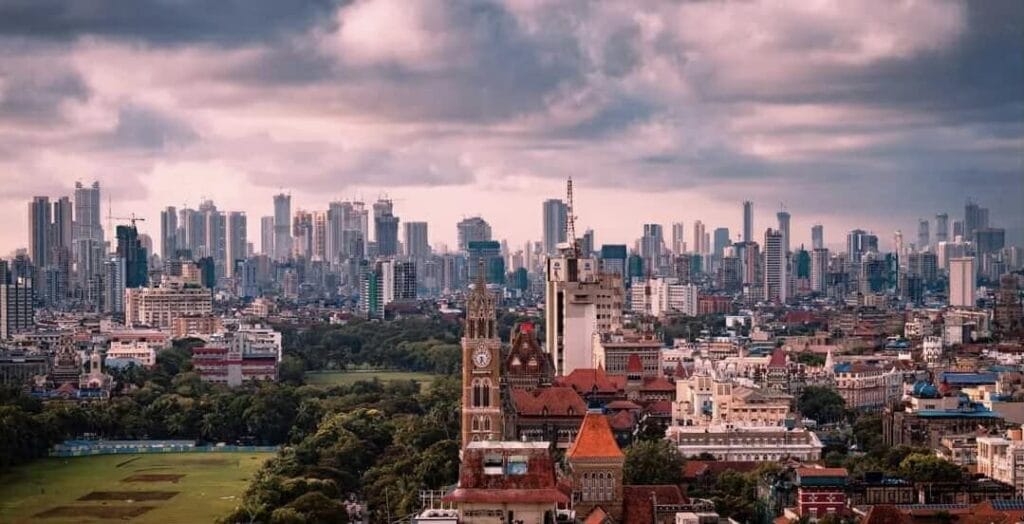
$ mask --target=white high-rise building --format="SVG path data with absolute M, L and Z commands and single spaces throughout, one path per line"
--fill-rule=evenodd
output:
M 672 247 L 673 255 L 677 256 L 686 253 L 687 249 L 687 245 L 685 239 L 685 231 L 683 222 L 677 222 L 672 224 Z
M 274 245 L 274 238 L 275 234 L 274 227 L 274 216 L 265 216 L 261 218 L 261 252 L 262 254 L 272 258 L 275 254 Z
M 546 349 L 552 356 L 556 375 L 567 375 L 575 369 L 591 367 L 593 358 L 593 336 L 598 322 L 599 306 L 598 296 L 601 290 L 598 261 L 593 258 L 578 259 L 569 255 L 548 258 L 546 270 Z
M 89 187 L 84 186 L 81 182 L 76 182 L 74 197 L 74 205 L 75 211 L 73 231 L 73 246 L 75 262 L 75 270 L 80 285 L 85 289 L 91 278 L 102 274 L 106 253 L 106 249 L 101 219 L 101 198 L 99 182 L 95 182 Z
M 959 257 L 949 259 L 949 297 L 948 304 L 952 307 L 974 307 L 976 292 L 975 288 L 976 282 L 975 261 L 974 257 Z
M 817 293 L 822 293 L 826 291 L 827 287 L 827 277 L 829 262 L 829 250 L 824 248 L 817 248 L 812 250 L 811 255 L 811 290 Z
M 283 193 L 273 196 L 274 206 L 274 225 L 275 229 L 274 240 L 274 259 L 280 261 L 286 260 L 290 257 L 292 249 L 291 224 L 292 213 L 291 212 L 291 196 Z
M 769 229 L 765 232 L 764 253 L 764 266 L 763 270 L 764 280 L 763 286 L 764 290 L 764 299 L 769 302 L 786 303 L 788 296 L 787 258 L 783 250 L 783 232 Z
M 557 255 L 558 245 L 566 241 L 566 228 L 568 217 L 568 211 L 566 203 L 558 199 L 549 199 L 543 202 L 543 239 L 544 253 L 549 256 L 553 256 Z

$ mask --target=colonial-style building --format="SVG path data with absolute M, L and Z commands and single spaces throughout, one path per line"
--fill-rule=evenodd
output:
M 474 287 L 467 298 L 467 310 L 462 348 L 462 444 L 464 449 L 471 442 L 478 441 L 499 440 L 505 432 L 502 409 L 501 382 L 501 343 L 497 333 L 497 324 L 494 295 L 488 290 L 481 270 Z
M 515 327 L 511 337 L 510 349 L 504 359 L 504 377 L 510 389 L 532 389 L 551 384 L 553 369 L 550 355 L 542 350 L 536 337 L 535 329 L 533 323 L 521 323 Z
M 585 517 L 598 508 L 615 520 L 619 520 L 622 516 L 623 498 L 623 468 L 625 457 L 614 438 L 607 418 L 601 413 L 590 412 L 586 414 L 576 439 L 566 456 L 571 470 L 573 490 L 573 506 L 578 516 Z

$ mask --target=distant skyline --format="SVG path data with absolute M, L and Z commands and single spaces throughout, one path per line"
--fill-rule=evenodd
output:
M 896 228 L 916 242 L 918 220 L 942 212 L 959 221 L 967 197 L 990 209 L 992 225 L 1007 228 L 1007 243 L 1024 244 L 1024 16 L 1024 2 L 792 2 L 770 6 L 758 3 L 650 2 L 639 8 L 632 4 L 537 0 L 414 2 L 395 0 L 216 3 L 139 1 L 131 10 L 113 0 L 81 3 L 54 1 L 0 3 L 0 224 L 0 257 L 28 244 L 28 204 L 34 196 L 73 196 L 74 181 L 103 184 L 103 227 L 110 195 L 115 217 L 135 213 L 148 219 L 139 227 L 159 245 L 159 212 L 167 205 L 196 207 L 205 196 L 223 209 L 247 212 L 249 240 L 259 247 L 259 217 L 273 214 L 271 196 L 283 189 L 293 195 L 292 209 L 326 209 L 330 200 L 359 197 L 368 202 L 388 193 L 401 221 L 428 221 L 431 244 L 455 245 L 457 221 L 480 214 L 513 249 L 542 238 L 541 202 L 563 196 L 566 176 L 576 182 L 578 230 L 595 229 L 597 243 L 633 243 L 646 223 L 684 222 L 689 244 L 693 220 L 741 234 L 743 200 L 755 203 L 754 239 L 760 242 L 783 204 L 792 217 L 790 246 L 809 245 L 811 225 L 823 223 L 827 245 L 840 246 L 850 228 L 872 229 L 886 249 Z

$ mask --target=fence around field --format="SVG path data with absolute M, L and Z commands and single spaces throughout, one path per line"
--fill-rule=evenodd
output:
M 96 441 L 74 440 L 55 445 L 48 454 L 53 457 L 66 457 L 121 454 L 189 453 L 232 452 L 277 452 L 281 446 L 206 445 L 198 445 L 193 441 L 174 440 L 170 441 Z

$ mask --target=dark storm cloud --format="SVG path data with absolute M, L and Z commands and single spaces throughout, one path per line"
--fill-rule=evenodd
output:
M 204 42 L 230 45 L 259 42 L 285 34 L 304 31 L 312 25 L 328 22 L 339 2 L 334 0 L 220 0 L 216 1 L 192 0 L 8 0 L 0 4 L 0 34 L 55 39 L 72 39 L 87 35 L 138 40 L 158 44 L 186 44 Z
M 159 151 L 187 145 L 196 141 L 199 135 L 185 122 L 150 108 L 130 104 L 120 108 L 117 125 L 107 141 L 110 146 L 144 150 Z

